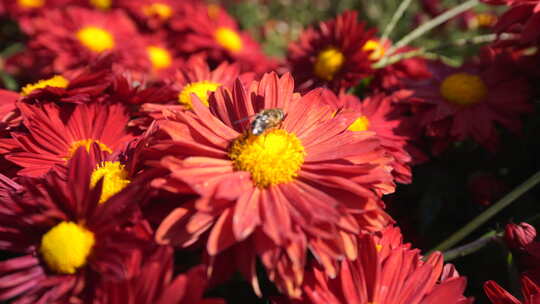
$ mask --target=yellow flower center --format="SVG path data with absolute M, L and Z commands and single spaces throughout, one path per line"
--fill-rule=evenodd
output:
M 154 69 L 161 69 L 169 67 L 172 63 L 172 59 L 169 53 L 166 49 L 159 47 L 154 46 L 150 46 L 148 47 L 147 48 L 147 52 L 150 60 Z
M 90 0 L 90 4 L 96 8 L 99 9 L 104 10 L 108 10 L 112 5 L 112 0 Z
M 468 106 L 480 102 L 486 98 L 488 90 L 482 79 L 478 76 L 467 73 L 455 73 L 445 78 L 440 86 L 440 93 L 448 102 L 462 106 Z
M 27 96 L 34 91 L 38 89 L 41 89 L 47 87 L 68 88 L 69 82 L 67 79 L 60 75 L 56 75 L 48 79 L 40 80 L 38 82 L 24 86 L 21 91 L 21 95 L 26 96 Z
M 163 20 L 167 20 L 171 17 L 173 13 L 173 9 L 168 5 L 163 3 L 152 3 L 154 4 L 147 5 L 143 7 L 143 13 L 148 16 L 156 16 Z
M 304 148 L 300 140 L 293 133 L 289 133 L 282 129 L 272 129 L 258 136 L 247 134 L 241 136 L 234 141 L 228 154 L 233 163 L 234 168 L 238 170 L 250 172 L 252 181 L 259 187 L 265 187 L 293 181 L 297 175 L 304 161 L 305 153 Z
M 72 222 L 63 221 L 52 228 L 44 234 L 41 240 L 41 245 L 39 250 L 45 262 L 50 269 L 61 274 L 74 274 L 77 269 L 85 265 L 88 257 L 92 250 L 95 241 L 93 233 L 83 227 Z
M 329 81 L 333 79 L 335 75 L 342 67 L 345 61 L 345 57 L 341 51 L 334 47 L 330 47 L 320 52 L 317 57 L 314 66 L 314 74 L 320 78 Z
M 80 29 L 76 34 L 77 39 L 86 47 L 92 51 L 98 53 L 114 48 L 115 43 L 113 35 L 106 30 L 98 27 L 92 26 L 88 26 Z
M 348 127 L 348 130 L 356 132 L 361 131 L 365 131 L 369 129 L 370 123 L 367 117 L 366 116 L 362 116 L 358 118 Z
M 75 153 L 79 147 L 85 147 L 85 149 L 89 152 L 91 147 L 93 143 L 97 143 L 102 151 L 110 153 L 114 152 L 108 146 L 98 140 L 90 139 L 86 139 L 82 140 L 76 141 L 72 143 L 68 150 L 68 157 L 65 158 L 66 160 L 71 158 Z
M 17 2 L 20 7 L 29 9 L 33 8 L 37 8 L 41 7 L 45 4 L 45 0 L 18 0 Z
M 386 49 L 385 48 L 382 44 L 375 40 L 368 40 L 361 49 L 366 52 L 370 52 L 370 54 L 368 58 L 372 61 L 376 61 L 383 57 L 385 53 Z
M 124 165 L 117 161 L 113 162 L 109 161 L 105 161 L 100 164 L 96 167 L 92 173 L 91 178 L 90 185 L 92 188 L 96 186 L 97 182 L 103 177 L 102 192 L 100 198 L 99 203 L 103 203 L 108 200 L 108 199 L 122 190 L 130 183 L 129 174 Z
M 178 96 L 179 103 L 183 105 L 188 109 L 192 109 L 192 101 L 191 94 L 195 94 L 207 107 L 208 105 L 208 96 L 210 92 L 215 92 L 221 85 L 221 84 L 208 81 L 201 81 L 199 82 L 191 83 L 185 86 L 182 90 Z
M 240 51 L 243 47 L 243 43 L 241 38 L 237 32 L 229 28 L 224 27 L 220 27 L 214 32 L 214 37 L 217 43 L 224 48 L 233 53 Z

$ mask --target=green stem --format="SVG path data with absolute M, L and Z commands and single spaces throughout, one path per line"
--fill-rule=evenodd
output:
M 498 237 L 497 232 L 493 230 L 476 240 L 472 242 L 462 246 L 454 248 L 443 253 L 444 259 L 447 262 L 453 260 L 457 258 L 462 257 L 475 252 L 482 248 L 493 241 Z
M 518 198 L 540 182 L 540 171 L 539 171 L 498 201 L 459 230 L 453 234 L 447 239 L 435 247 L 432 251 L 444 251 L 450 248 L 462 240 L 487 221 Z
M 412 0 L 403 0 L 395 12 L 390 21 L 386 27 L 381 37 L 381 41 L 382 41 L 388 38 L 398 22 L 401 18 L 406 10 L 409 6 L 411 4 Z
M 447 21 L 469 9 L 479 4 L 479 0 L 469 0 L 453 8 L 438 16 L 423 24 L 411 32 L 396 43 L 388 52 L 391 54 L 397 49 L 406 45 L 441 24 Z

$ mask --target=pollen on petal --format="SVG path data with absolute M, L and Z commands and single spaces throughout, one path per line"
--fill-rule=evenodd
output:
M 49 269 L 57 273 L 64 274 L 74 274 L 78 269 L 87 263 L 87 259 L 91 252 L 95 242 L 94 234 L 82 226 L 72 222 L 63 221 L 52 228 L 42 236 L 41 243 L 39 250 L 43 258 Z
M 100 53 L 114 48 L 115 42 L 113 35 L 105 29 L 93 26 L 84 27 L 77 31 L 76 36 L 81 43 L 83 45 L 93 52 Z
M 99 203 L 105 203 L 108 199 L 122 190 L 130 183 L 129 174 L 124 165 L 117 161 L 113 162 L 109 161 L 105 161 L 98 165 L 93 171 L 91 176 L 90 185 L 92 188 L 95 187 L 98 181 L 103 178 L 102 188 L 102 192 L 100 198 Z
M 148 46 L 146 49 L 150 60 L 154 69 L 161 69 L 166 68 L 171 66 L 172 60 L 170 53 L 165 49 L 160 47 L 154 46 Z
M 195 94 L 202 102 L 204 104 L 208 107 L 208 94 L 211 92 L 215 92 L 221 85 L 221 84 L 209 81 L 199 81 L 201 82 L 196 82 L 188 84 L 182 90 L 178 96 L 178 101 L 188 109 L 192 109 L 192 98 L 191 94 Z
M 289 133 L 282 129 L 274 129 L 257 136 L 249 134 L 243 135 L 236 139 L 233 143 L 228 154 L 236 170 L 247 171 L 251 173 L 251 178 L 258 187 L 266 187 L 283 183 L 291 182 L 297 177 L 303 163 L 306 154 L 303 146 L 300 140 L 293 133 Z
M 483 81 L 479 76 L 467 73 L 454 73 L 444 79 L 440 86 L 440 94 L 449 102 L 461 106 L 468 106 L 480 102 L 486 98 L 488 91 L 487 87 Z
M 85 147 L 86 150 L 89 151 L 93 143 L 97 143 L 102 151 L 106 152 L 111 153 L 113 152 L 111 148 L 110 148 L 99 140 L 89 139 L 83 139 L 85 140 L 81 140 L 73 142 L 72 142 L 69 148 L 67 153 L 67 157 L 65 157 L 66 160 L 71 158 L 75 153 L 79 147 Z
M 324 50 L 319 53 L 314 64 L 314 74 L 320 78 L 329 81 L 333 79 L 335 75 L 342 67 L 345 62 L 345 56 L 341 51 L 333 47 L 331 47 Z
M 60 75 L 56 75 L 48 79 L 40 80 L 38 82 L 24 86 L 21 91 L 21 95 L 26 96 L 38 89 L 41 89 L 47 87 L 68 88 L 69 82 L 67 79 Z
M 243 43 L 241 38 L 237 32 L 229 28 L 224 27 L 220 27 L 215 31 L 214 36 L 216 42 L 224 48 L 233 53 L 235 53 L 241 50 L 243 46 Z

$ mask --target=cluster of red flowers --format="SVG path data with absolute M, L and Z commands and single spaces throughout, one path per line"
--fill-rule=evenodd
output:
M 223 303 L 220 299 L 209 298 L 205 293 L 240 273 L 258 296 L 271 298 L 273 303 L 472 303 L 463 293 L 467 282 L 438 252 L 426 257 L 403 241 L 400 231 L 386 209 L 383 196 L 395 192 L 396 183 L 412 183 L 411 166 L 428 160 L 428 155 L 440 153 L 453 143 L 469 139 L 495 152 L 498 145 L 497 125 L 517 133 L 521 126 L 521 115 L 531 111 L 532 90 L 521 68 L 535 57 L 524 49 L 539 44 L 537 1 L 490 1 L 512 6 L 494 29 L 519 35 L 518 40 L 490 45 L 478 58 L 457 68 L 416 56 L 377 67 L 387 57 L 415 50 L 409 46 L 394 50 L 390 41 L 381 39 L 352 10 L 308 28 L 289 47 L 285 61 L 265 56 L 260 47 L 221 6 L 196 1 L 150 0 L 7 0 L 0 2 L 0 10 L 16 21 L 27 36 L 26 49 L 5 61 L 5 69 L 27 84 L 18 92 L 0 90 L 0 165 L 0 247 L 5 258 L 0 263 L 0 301 L 23 303 Z M 525 293 L 532 299 L 538 291 L 537 273 L 524 278 Z M 494 303 L 517 303 L 496 300 L 506 295 L 496 283 L 488 283 L 486 290 Z M 349 89 L 365 83 L 364 96 L 352 96 Z M 528 248 L 536 246 L 530 237 L 519 249 L 534 256 Z M 270 280 L 278 290 L 273 293 L 259 283 Z

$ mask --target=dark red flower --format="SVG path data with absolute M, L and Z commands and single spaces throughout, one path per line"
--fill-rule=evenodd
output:
M 364 77 L 369 76 L 372 72 L 369 53 L 363 50 L 364 45 L 373 37 L 373 30 L 366 30 L 365 23 L 357 21 L 358 15 L 356 11 L 348 11 L 329 21 L 322 22 L 316 26 L 304 30 L 298 41 L 291 44 L 288 49 L 288 62 L 298 88 L 303 91 L 321 86 L 325 86 L 337 93 L 342 89 L 347 89 L 355 85 Z
M 498 146 L 499 138 L 496 126 L 500 125 L 514 132 L 521 131 L 521 116 L 532 110 L 531 99 L 531 89 L 526 79 L 516 74 L 516 63 L 504 53 L 495 57 L 481 63 L 470 63 L 459 68 L 455 68 L 439 63 L 429 64 L 433 77 L 422 81 L 410 82 L 407 87 L 413 90 L 412 104 L 417 110 L 419 124 L 423 127 L 426 135 L 434 140 L 434 152 L 439 153 L 446 148 L 449 143 L 471 138 L 493 152 Z
M 525 45 L 538 45 L 540 42 L 540 0 L 481 0 L 484 2 L 489 4 L 510 6 L 509 8 L 499 19 L 493 30 L 498 33 L 515 33 L 519 34 L 518 42 Z
M 28 48 L 34 55 L 47 58 L 52 73 L 65 75 L 69 77 L 69 73 L 83 68 L 101 55 L 107 52 L 114 54 L 116 58 L 115 63 L 127 69 L 148 71 L 150 67 L 145 48 L 135 25 L 122 10 L 113 10 L 105 12 L 88 9 L 80 7 L 70 6 L 63 9 L 46 10 L 38 16 L 31 19 L 31 29 L 26 30 L 29 36 Z
M 144 249 L 147 244 L 123 227 L 129 223 L 140 202 L 144 201 L 147 188 L 142 180 L 133 183 L 102 203 L 98 203 L 102 192 L 103 180 L 92 186 L 91 177 L 95 165 L 84 148 L 79 148 L 68 163 L 67 177 L 61 177 L 53 171 L 45 176 L 44 180 L 23 177 L 18 184 L 0 175 L 0 217 L 2 221 L 0 229 L 0 248 L 20 256 L 0 262 L 0 300 L 16 299 L 19 303 L 66 303 L 77 300 L 89 303 L 98 294 L 97 290 L 101 281 L 125 279 L 133 274 L 133 270 L 129 265 L 134 251 Z

